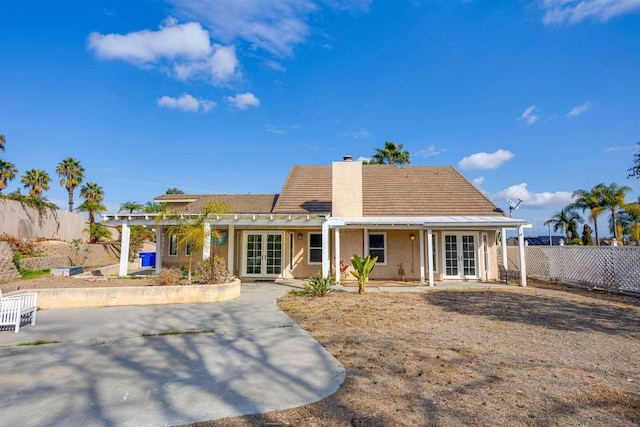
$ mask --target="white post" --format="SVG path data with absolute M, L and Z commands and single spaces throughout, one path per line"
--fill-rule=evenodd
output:
M 163 227 L 159 224 L 156 229 L 156 247 L 155 270 L 157 274 L 162 268 L 162 257 L 164 248 L 163 241 Z
M 121 242 L 120 255 L 119 276 L 127 276 L 128 270 L 128 259 L 130 243 L 130 228 L 127 220 L 124 220 L 122 224 Z
M 419 229 L 419 245 L 420 267 L 420 283 L 424 283 L 425 281 L 425 272 L 424 251 L 424 231 L 423 229 Z
M 427 258 L 429 274 L 428 276 L 429 282 L 429 286 L 434 286 L 434 276 L 433 253 L 433 232 L 432 228 L 427 228 Z
M 519 253 L 520 258 L 520 262 L 521 286 L 525 287 L 527 286 L 526 273 L 525 255 L 524 232 L 524 225 L 520 225 L 522 226 L 518 226 Z
M 205 222 L 204 225 L 204 239 L 202 251 L 203 251 L 202 255 L 202 259 L 205 260 L 210 258 L 211 251 L 210 247 L 211 243 L 211 225 L 209 222 Z
M 369 249 L 368 234 L 369 236 L 368 230 L 369 229 L 365 228 L 363 230 L 363 257 L 365 257 L 369 255 Z
M 329 245 L 330 241 L 329 236 L 329 224 L 325 221 L 322 225 L 322 273 L 323 277 L 329 276 L 330 272 L 330 251 Z
M 507 269 L 508 267 L 508 261 L 507 246 L 506 229 L 502 227 L 501 231 L 501 235 L 502 255 L 502 263 L 504 268 Z
M 336 227 L 334 230 L 334 243 L 335 265 L 335 279 L 336 283 L 340 283 L 341 276 L 340 263 L 340 255 L 341 257 L 340 250 L 340 228 Z
M 235 252 L 235 225 L 229 225 L 228 228 L 227 243 L 228 247 L 227 260 L 227 267 L 230 276 L 234 276 Z

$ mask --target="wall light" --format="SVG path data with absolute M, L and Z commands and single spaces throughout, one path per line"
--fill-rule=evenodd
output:
M 298 240 L 302 240 L 303 238 L 303 237 L 302 233 L 298 233 L 297 238 Z
M 410 235 L 410 240 L 413 241 L 415 240 L 415 235 L 413 234 Z

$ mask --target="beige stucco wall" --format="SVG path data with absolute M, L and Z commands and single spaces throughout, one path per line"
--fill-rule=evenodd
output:
M 344 161 L 346 162 L 333 162 L 332 167 L 332 216 L 337 217 L 362 217 L 363 211 L 362 162 Z
M 87 240 L 84 231 L 86 224 L 86 218 L 80 214 L 46 208 L 41 213 L 36 209 L 14 200 L 0 199 L 0 234 L 5 233 L 23 240 L 31 240 L 39 238 L 69 241 L 76 239 Z

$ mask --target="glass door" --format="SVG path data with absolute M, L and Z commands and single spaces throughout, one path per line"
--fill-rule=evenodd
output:
M 284 234 L 277 232 L 258 232 L 248 231 L 244 233 L 244 251 L 243 275 L 249 277 L 279 277 L 282 275 L 284 254 Z
M 444 258 L 444 278 L 453 279 L 478 279 L 476 237 L 474 234 L 462 234 L 449 234 L 444 236 L 443 248 Z

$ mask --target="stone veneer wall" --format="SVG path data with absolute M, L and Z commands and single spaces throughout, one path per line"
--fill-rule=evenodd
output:
M 20 277 L 20 275 L 15 266 L 13 262 L 13 252 L 10 246 L 7 242 L 0 241 L 0 281 L 8 281 L 16 279 Z

